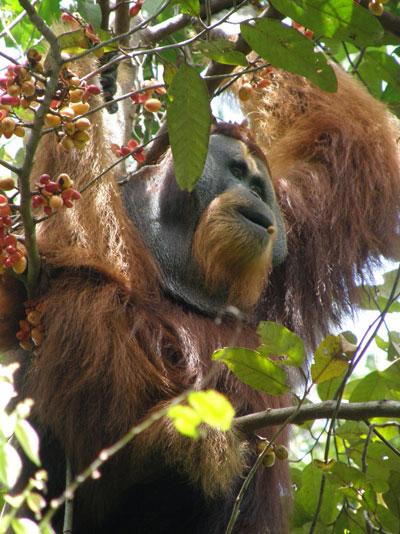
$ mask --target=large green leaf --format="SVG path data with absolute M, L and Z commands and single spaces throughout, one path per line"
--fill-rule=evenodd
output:
M 271 2 L 276 9 L 296 22 L 312 30 L 316 36 L 330 37 L 340 41 L 346 41 L 360 46 L 373 45 L 379 43 L 383 35 L 383 28 L 374 15 L 362 7 L 352 0 L 272 0 Z
M 329 335 L 321 342 L 316 351 L 314 357 L 314 362 L 311 367 L 311 375 L 313 382 L 320 383 L 341 376 L 348 367 L 349 363 L 344 353 L 343 343 L 349 343 L 340 336 Z
M 100 5 L 95 4 L 82 1 L 84 0 L 78 0 L 78 11 L 85 21 L 91 24 L 91 25 L 96 33 L 100 29 L 102 17 Z
M 216 351 L 212 356 L 213 360 L 222 360 L 236 376 L 245 383 L 256 389 L 272 395 L 281 395 L 288 391 L 286 383 L 286 374 L 281 367 L 256 351 L 243 348 L 229 348 Z
M 172 79 L 169 91 L 170 102 L 167 111 L 167 119 L 169 136 L 174 162 L 176 180 L 181 188 L 191 191 L 202 174 L 208 150 L 208 144 L 211 121 L 211 114 L 208 94 L 206 85 L 196 70 L 183 63 Z
M 304 360 L 305 354 L 304 342 L 296 335 L 278 323 L 265 321 L 259 324 L 257 331 L 260 335 L 262 343 L 262 346 L 258 349 L 261 354 L 268 356 L 274 356 L 285 357 L 282 361 L 276 363 L 282 363 L 286 365 L 301 366 Z
M 337 91 L 337 80 L 333 70 L 322 53 L 315 53 L 313 43 L 294 28 L 289 27 L 277 20 L 262 19 L 256 21 L 254 25 L 246 24 L 241 24 L 242 35 L 251 48 L 275 66 L 305 77 L 325 91 L 333 92 Z

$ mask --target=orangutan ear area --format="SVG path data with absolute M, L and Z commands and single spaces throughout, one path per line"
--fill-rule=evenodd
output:
M 64 506 L 59 507 L 47 532 L 82 534 L 225 534 L 234 509 L 233 534 L 289 534 L 292 486 L 288 458 L 290 426 L 276 423 L 245 432 L 241 426 L 242 416 L 295 406 L 295 394 L 306 387 L 314 349 L 359 302 L 358 282 L 382 256 L 393 257 L 397 252 L 400 196 L 398 125 L 386 106 L 371 95 L 356 78 L 334 65 L 337 91 L 325 91 L 307 79 L 268 63 L 254 75 L 240 76 L 227 89 L 248 120 L 240 124 L 211 118 L 207 133 L 208 147 L 199 179 L 191 187 L 182 189 L 175 178 L 175 147 L 166 143 L 155 155 L 133 138 L 126 142 L 113 135 L 125 108 L 119 101 L 118 115 L 110 114 L 103 104 L 115 98 L 107 92 L 104 77 L 109 72 L 116 87 L 126 87 L 124 66 L 86 78 L 119 52 L 93 53 L 69 62 L 74 53 L 62 51 L 59 76 L 53 80 L 48 54 L 32 47 L 21 64 L 10 63 L 0 83 L 0 132 L 6 139 L 27 134 L 13 110 L 35 110 L 49 99 L 28 183 L 20 181 L 21 213 L 31 213 L 15 226 L 15 180 L 0 178 L 0 349 L 20 365 L 15 374 L 16 403 L 31 398 L 29 421 L 39 434 L 41 467 L 47 471 L 47 483 L 38 492 L 48 504 L 64 494 L 67 471 L 71 481 L 99 462 L 63 500 L 73 502 L 73 517 L 66 531 Z M 169 84 L 150 77 L 126 99 L 140 113 L 161 114 L 167 105 Z M 56 33 L 78 33 L 78 50 L 88 50 L 102 43 L 90 24 L 65 11 Z M 304 341 L 302 357 L 285 352 L 262 353 L 276 322 L 288 336 Z M 24 456 L 21 478 L 10 493 L 9 502 L 27 488 L 38 467 Z M 242 369 L 254 365 L 273 370 L 271 384 L 255 385 Z M 225 410 L 227 424 L 200 415 L 202 403 Z M 129 5 L 131 20 L 141 16 L 142 1 Z M 137 168 L 124 171 L 117 158 L 129 159 Z M 30 284 L 35 258 L 39 258 L 34 292 Z M 383 2 L 373 2 L 369 12 L 377 16 Z M 312 40 L 313 32 L 297 24 L 305 39 Z M 248 60 L 251 67 L 261 62 L 254 50 Z M 52 507 L 43 503 L 42 515 Z M 261 453 L 260 467 L 252 470 Z M 27 237 L 29 227 L 37 240 Z M 26 517 L 37 518 L 31 508 Z M 228 81 L 221 76 L 219 87 Z

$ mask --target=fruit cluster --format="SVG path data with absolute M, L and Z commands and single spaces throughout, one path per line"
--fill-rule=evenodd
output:
M 372 13 L 377 16 L 381 16 L 383 13 L 384 9 L 382 4 L 386 4 L 389 0 L 371 0 L 368 5 L 368 7 L 371 12 Z
M 80 29 L 82 34 L 77 41 L 78 46 L 83 49 L 89 49 L 101 43 L 101 39 L 97 36 L 91 24 L 87 24 L 80 16 L 79 13 L 71 14 L 67 12 L 63 12 L 61 15 L 61 21 L 65 23 L 69 23 L 72 30 Z M 98 59 L 104 55 L 104 48 L 98 48 L 93 53 Z
M 32 77 L 30 70 L 32 63 L 28 57 L 28 62 L 26 66 L 18 65 L 10 65 L 8 66 L 4 77 L 0 78 L 0 87 L 3 91 L 0 97 L 0 132 L 4 137 L 8 139 L 13 135 L 19 137 L 23 137 L 25 133 L 22 123 L 16 118 L 10 116 L 12 109 L 20 106 L 25 109 L 29 108 L 38 97 L 43 95 L 43 87 Z M 35 49 L 35 56 L 40 62 L 41 56 Z M 29 55 L 34 49 L 28 50 Z
M 152 97 L 153 93 L 155 92 L 159 95 L 165 95 L 166 91 L 164 87 L 160 87 L 154 88 L 154 86 L 160 84 L 160 83 L 157 79 L 153 78 L 152 80 L 148 80 L 144 81 L 141 92 L 133 94 L 130 98 L 136 104 L 143 104 L 146 111 L 153 113 L 159 112 L 162 104 L 160 100 Z
M 119 157 L 123 157 L 131 153 L 132 153 L 135 160 L 139 163 L 145 163 L 146 157 L 143 151 L 143 147 L 139 147 L 138 143 L 135 139 L 131 139 L 126 147 L 115 144 L 111 144 L 110 147 L 112 152 Z
M 286 460 L 288 457 L 288 452 L 287 448 L 283 445 L 276 445 L 272 443 L 265 439 L 263 439 L 258 442 L 257 447 L 261 454 L 268 446 L 268 449 L 265 454 L 262 461 L 265 467 L 272 467 L 275 463 L 276 459 L 282 460 Z
M 269 78 L 273 71 L 273 67 L 269 64 L 268 66 L 258 71 L 256 75 L 249 81 L 248 77 L 243 76 L 241 80 L 243 82 L 238 91 L 238 96 L 241 101 L 245 101 L 249 100 L 252 96 L 254 90 L 257 89 L 259 90 L 267 87 L 272 84 Z
M 89 141 L 91 137 L 89 132 L 91 125 L 90 120 L 84 117 L 78 117 L 89 111 L 90 107 L 88 101 L 89 95 L 96 95 L 100 93 L 100 89 L 95 85 L 87 85 L 81 82 L 79 78 L 70 68 L 67 62 L 61 71 L 59 83 L 53 98 L 49 112 L 45 117 L 45 125 L 52 128 L 56 128 L 56 134 L 58 137 L 60 150 L 67 152 L 74 148 L 82 150 Z M 68 59 L 68 55 L 63 53 L 64 59 Z
M 20 243 L 19 243 L 15 234 L 10 233 L 10 229 L 12 224 L 11 213 L 11 209 L 7 197 L 4 195 L 0 194 L 0 274 L 3 274 L 7 270 L 11 269 L 18 274 L 22 274 L 26 269 L 27 264 L 25 247 Z M 10 179 L 2 179 L 0 182 L 3 182 Z
M 16 336 L 19 341 L 20 347 L 31 352 L 34 348 L 34 347 L 40 345 L 43 339 L 44 326 L 42 320 L 42 315 L 40 303 L 39 303 L 37 299 L 25 302 L 25 307 L 26 319 L 19 321 L 20 329 L 17 333 Z
M 78 200 L 82 197 L 78 190 L 73 189 L 73 182 L 67 173 L 61 173 L 58 177 L 56 181 L 52 181 L 51 178 L 48 174 L 42 174 L 36 184 L 36 190 L 32 197 L 32 207 L 35 208 L 43 207 L 43 210 L 46 215 L 51 215 L 52 213 L 60 211 L 64 207 L 69 208 L 73 207 L 73 201 Z

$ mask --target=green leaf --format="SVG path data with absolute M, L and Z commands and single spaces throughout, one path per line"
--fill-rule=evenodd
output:
M 337 91 L 337 80 L 333 70 L 322 53 L 314 53 L 314 46 L 312 42 L 295 29 L 291 28 L 276 20 L 266 19 L 256 20 L 255 25 L 241 24 L 242 35 L 251 48 L 275 66 L 305 77 L 325 91 L 333 92 Z
M 375 286 L 362 285 L 359 289 L 360 303 L 359 307 L 363 309 L 377 310 L 381 311 L 387 303 L 395 283 L 397 273 L 397 269 L 385 273 L 383 276 L 385 282 L 381 285 Z M 397 301 L 391 304 L 388 311 L 391 312 L 400 312 L 400 303 L 398 298 Z M 393 291 L 393 295 L 398 295 L 400 288 L 400 283 L 399 281 Z M 369 298 L 368 294 L 373 295 L 375 298 Z M 378 76 L 376 78 L 380 84 L 381 83 Z M 374 300 L 376 299 L 377 305 L 375 304 Z M 372 65 L 370 69 L 374 69 Z
M 398 360 L 383 371 L 377 371 L 380 377 L 384 379 L 386 383 L 389 388 L 396 391 L 400 391 L 400 360 Z M 380 397 L 385 399 L 385 396 Z
M 0 441 L 0 481 L 8 488 L 12 488 L 15 484 L 19 476 L 22 467 L 22 463 L 20 458 L 17 452 L 14 448 L 10 443 L 4 443 Z
M 213 427 L 224 431 L 229 430 L 235 412 L 230 402 L 221 394 L 213 390 L 207 391 L 192 392 L 188 397 L 188 402 L 201 418 L 203 422 Z
M 350 402 L 363 402 L 375 400 L 379 400 L 386 397 L 388 393 L 388 389 L 387 384 L 383 377 L 377 371 L 373 371 L 360 380 L 358 382 L 350 396 Z
M 338 41 L 346 41 L 359 46 L 373 45 L 379 43 L 383 36 L 383 28 L 374 15 L 364 8 L 352 0 L 272 0 L 271 2 L 274 7 L 283 14 L 289 17 L 294 21 L 310 29 L 318 36 L 334 38 Z
M 32 462 L 39 466 L 40 465 L 39 452 L 39 439 L 36 432 L 27 420 L 18 420 L 15 426 L 15 435 L 18 441 L 22 447 L 24 451 Z
M 367 483 L 365 474 L 359 469 L 355 467 L 350 466 L 340 461 L 336 461 L 330 465 L 324 472 L 327 477 L 339 487 L 346 486 L 350 486 L 355 489 L 359 490 L 365 488 Z
M 214 360 L 222 360 L 236 376 L 245 383 L 256 389 L 272 395 L 281 395 L 288 391 L 286 383 L 286 374 L 281 367 L 256 351 L 243 348 L 229 348 L 216 351 L 211 358 Z
M 389 486 L 389 490 L 383 494 L 383 498 L 389 509 L 397 518 L 400 518 L 400 473 L 395 471 L 391 471 L 389 477 L 387 481 Z
M 199 0 L 172 0 L 170 5 L 177 5 L 181 6 L 181 13 L 186 14 L 197 17 L 199 15 L 200 9 L 200 5 Z
M 178 431 L 183 434 L 193 438 L 198 438 L 200 435 L 198 429 L 198 427 L 202 421 L 200 415 L 192 408 L 188 406 L 177 405 L 171 407 L 168 412 L 168 416 L 174 420 L 174 424 Z
M 212 41 L 207 41 L 199 42 L 196 48 L 205 56 L 215 61 L 223 64 L 247 66 L 247 61 L 246 57 L 243 53 L 233 50 L 234 46 L 234 43 L 224 40 L 214 40 Z
M 43 496 L 38 493 L 32 492 L 30 493 L 29 493 L 26 499 L 29 507 L 35 514 L 39 513 L 42 509 L 46 507 L 46 501 Z
M 207 154 L 211 119 L 211 114 L 207 86 L 195 69 L 183 63 L 171 81 L 169 92 L 170 101 L 167 111 L 167 119 L 169 136 L 174 162 L 175 174 L 177 182 L 181 188 L 191 191 L 202 174 Z
M 344 377 L 344 372 L 343 374 L 335 378 L 317 384 L 317 391 L 319 396 L 322 401 L 325 401 L 333 398 L 341 383 Z
M 38 525 L 31 520 L 26 518 L 20 518 L 11 520 L 11 524 L 16 534 L 40 534 L 40 529 Z
M 144 18 L 148 18 L 157 12 L 165 2 L 165 0 L 146 0 L 143 4 L 142 9 L 141 7 L 141 12 Z
M 81 1 L 83 0 L 78 0 L 78 11 L 84 20 L 92 25 L 94 31 L 97 32 L 101 25 L 102 16 L 101 11 L 100 5 L 92 3 Z
M 290 331 L 286 328 L 274 322 L 260 322 L 257 331 L 261 338 L 262 345 L 258 350 L 262 355 L 269 356 L 286 357 L 282 360 L 277 362 L 286 365 L 300 367 L 304 361 L 305 355 L 305 351 L 304 344 L 300 337 Z
M 375 78 L 380 84 L 382 80 L 386 81 L 391 90 L 390 93 L 386 90 L 383 94 L 383 99 L 389 102 L 393 100 L 400 100 L 400 81 L 398 73 L 399 65 L 393 56 L 389 55 L 383 50 L 368 50 L 365 54 L 362 62 L 358 70 L 362 77 L 367 69 L 371 70 Z M 386 273 L 387 277 L 384 276 L 385 281 L 384 285 L 390 290 L 390 281 L 393 281 L 397 270 L 390 273 Z M 379 295 L 388 297 L 390 292 L 384 290 L 384 294 Z M 390 98 L 385 98 L 385 94 L 390 96 Z
M 365 422 L 347 421 L 337 428 L 335 435 L 340 438 L 345 439 L 351 443 L 358 442 L 361 438 L 367 436 L 369 429 Z
M 311 374 L 313 382 L 318 383 L 338 377 L 342 375 L 348 367 L 349 363 L 343 353 L 342 338 L 339 336 L 330 335 L 321 342 L 314 355 L 314 362 L 311 367 Z

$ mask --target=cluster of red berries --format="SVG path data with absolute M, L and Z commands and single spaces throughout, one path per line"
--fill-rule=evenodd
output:
M 50 215 L 55 212 L 59 211 L 64 207 L 69 208 L 73 207 L 73 201 L 81 199 L 81 195 L 78 190 L 73 189 L 73 182 L 67 173 L 61 173 L 58 177 L 56 181 L 52 181 L 48 174 L 42 174 L 36 184 L 36 191 L 32 197 L 32 207 L 35 208 L 43 207 L 43 210 L 46 215 Z
M 138 143 L 135 139 L 131 139 L 126 147 L 115 144 L 111 144 L 110 147 L 112 152 L 119 157 L 123 157 L 131 153 L 132 153 L 135 160 L 139 163 L 145 163 L 146 157 L 143 151 L 143 147 L 139 147 Z
M 17 274 L 21 274 L 25 271 L 27 266 L 26 251 L 24 246 L 18 242 L 16 235 L 11 233 L 7 234 L 7 230 L 3 228 L 0 228 L 0 245 L 1 249 L 0 260 L 0 273 L 3 273 L 7 270 L 11 269 Z M 0 197 L 0 204 L 2 200 Z
M 160 109 L 162 104 L 160 100 L 156 98 L 152 98 L 153 93 L 155 92 L 159 95 L 165 95 L 167 90 L 163 87 L 158 87 L 156 88 L 152 87 L 161 83 L 157 79 L 153 78 L 152 80 L 147 80 L 143 83 L 142 90 L 140 93 L 133 94 L 130 98 L 136 104 L 144 104 L 145 110 L 152 113 L 157 113 Z
M 271 85 L 271 81 L 269 77 L 273 70 L 273 66 L 269 65 L 261 70 L 253 77 L 250 82 L 245 75 L 242 79 L 243 83 L 238 91 L 238 96 L 241 101 L 245 101 L 249 100 L 252 96 L 255 89 L 259 90 L 267 87 Z
M 16 335 L 17 338 L 21 347 L 26 350 L 31 351 L 37 346 L 41 344 L 43 339 L 44 326 L 42 322 L 42 315 L 40 303 L 39 303 L 37 299 L 25 302 L 26 319 L 19 321 L 20 329 Z
M 12 269 L 16 274 L 21 274 L 26 270 L 27 264 L 25 248 L 22 243 L 19 243 L 16 235 L 10 232 L 12 224 L 11 209 L 8 199 L 5 195 L 0 194 L 0 274 L 3 274 L 7 270 Z M 7 190 L 14 188 L 14 181 L 10 178 L 2 178 L 0 181 L 0 188 Z

